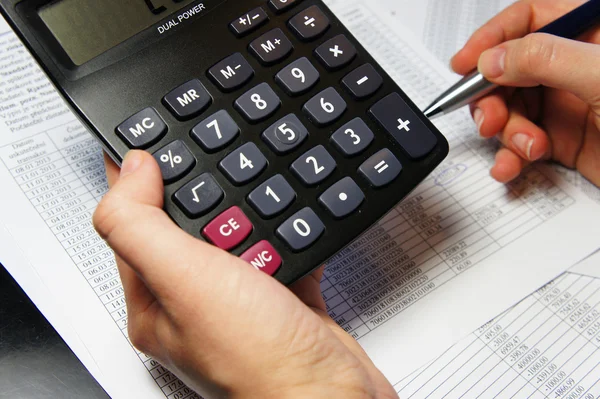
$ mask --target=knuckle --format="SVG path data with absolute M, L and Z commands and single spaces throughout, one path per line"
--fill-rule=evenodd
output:
M 519 51 L 520 56 L 517 66 L 518 73 L 526 75 L 539 74 L 541 70 L 547 69 L 556 58 L 556 52 L 557 50 L 553 40 L 546 35 L 540 34 L 531 34 L 522 39 Z
M 102 200 L 97 207 L 93 215 L 92 221 L 95 229 L 102 238 L 106 240 L 117 227 L 122 219 L 122 215 L 121 208 L 117 202 L 109 193 Z
M 144 328 L 140 322 L 139 318 L 134 315 L 130 315 L 128 320 L 128 324 L 127 328 L 129 340 L 133 346 L 145 354 L 152 356 L 155 354 L 153 345 L 152 345 L 148 329 Z

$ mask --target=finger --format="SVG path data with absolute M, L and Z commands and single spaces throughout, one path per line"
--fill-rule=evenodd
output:
M 472 115 L 478 129 L 480 135 L 485 138 L 492 138 L 503 129 L 508 121 L 509 113 L 504 96 L 500 94 L 492 94 L 478 101 L 472 105 Z
M 507 148 L 501 148 L 496 155 L 496 161 L 490 172 L 491 176 L 500 183 L 507 183 L 513 180 L 519 176 L 523 169 L 527 164 L 522 158 Z
M 109 187 L 111 187 L 115 184 L 118 179 L 119 174 L 120 170 L 118 166 L 110 157 L 105 151 L 104 154 L 104 160 L 106 171 L 107 178 Z
M 304 303 L 311 308 L 318 309 L 324 312 L 326 311 L 326 305 L 320 288 L 320 284 L 325 266 L 320 266 L 315 272 L 293 284 L 289 287 L 292 292 Z
M 489 80 L 502 86 L 531 87 L 541 85 L 571 92 L 584 101 L 600 110 L 600 96 L 597 89 L 600 85 L 600 68 L 596 67 L 600 64 L 600 46 L 593 44 L 569 40 L 546 34 L 539 34 L 535 33 L 521 39 L 507 42 L 495 48 L 485 51 L 480 58 L 478 67 L 480 72 Z

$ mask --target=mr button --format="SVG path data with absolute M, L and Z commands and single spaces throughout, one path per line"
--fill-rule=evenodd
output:
M 134 115 L 117 127 L 116 132 L 127 145 L 133 149 L 144 149 L 148 147 L 161 139 L 163 135 L 167 132 L 167 126 L 163 120 L 154 109 L 149 107 Z
M 224 250 L 229 250 L 235 248 L 245 240 L 249 236 L 253 229 L 253 225 L 240 208 L 236 206 L 234 206 L 221 214 L 206 226 L 203 230 L 203 235 L 211 241 L 216 246 Z
M 212 101 L 212 99 L 209 93 L 198 79 L 194 79 L 180 86 L 172 91 L 164 97 L 163 101 L 176 118 L 180 120 L 186 120 L 194 117 L 198 115 L 206 109 Z

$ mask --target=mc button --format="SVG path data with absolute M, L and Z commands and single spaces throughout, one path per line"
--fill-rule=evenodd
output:
M 251 233 L 253 229 L 253 225 L 247 217 L 239 207 L 234 206 L 221 214 L 206 226 L 203 230 L 203 235 L 211 241 L 216 246 L 224 250 L 229 250 L 234 248 L 241 244 Z
M 118 126 L 116 131 L 119 137 L 132 149 L 143 149 L 148 147 L 160 140 L 167 131 L 167 126 L 163 120 L 154 109 L 149 107 L 134 115 Z

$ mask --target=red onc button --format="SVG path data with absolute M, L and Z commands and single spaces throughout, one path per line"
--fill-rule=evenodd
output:
M 271 276 L 281 267 L 282 261 L 280 256 L 268 241 L 263 240 L 252 247 L 239 257 L 250 264 L 255 268 Z
M 203 230 L 203 235 L 209 239 L 212 243 L 222 249 L 227 250 L 234 248 L 240 244 L 249 236 L 253 229 L 253 225 L 240 208 L 236 206 L 234 206 L 221 214 L 206 226 Z

